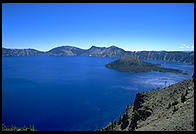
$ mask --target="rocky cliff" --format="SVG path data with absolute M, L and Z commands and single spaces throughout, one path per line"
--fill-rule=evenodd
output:
M 100 47 L 92 46 L 90 49 L 86 50 L 86 52 L 81 55 L 84 56 L 91 56 L 104 57 L 108 57 L 112 58 L 117 57 L 121 57 L 125 55 L 126 55 L 126 51 L 125 51 L 122 49 L 115 46 L 111 46 L 107 48 L 108 47 Z
M 46 52 L 45 51 L 45 55 L 50 56 L 79 56 L 86 51 L 84 49 L 76 48 L 78 47 L 66 46 L 60 46 L 62 47 L 57 47 L 50 50 Z
M 106 57 L 115 58 L 113 57 L 119 58 L 124 56 L 127 55 L 135 56 L 142 60 L 160 60 L 176 62 L 184 63 L 189 64 L 194 64 L 194 52 L 185 52 L 181 51 L 175 52 L 177 51 L 170 52 L 162 51 L 164 52 L 156 51 L 137 51 L 139 52 L 131 51 L 126 51 L 122 49 L 115 46 L 105 47 L 100 47 L 92 46 L 91 48 L 87 49 L 81 49 L 76 47 L 70 46 L 60 46 L 62 47 L 57 47 L 45 52 L 36 50 L 34 49 L 12 49 L 2 48 L 2 56 L 89 56 Z
M 123 116 L 117 121 L 113 121 L 105 127 L 100 130 L 103 131 L 162 131 L 181 131 L 185 130 L 192 131 L 194 130 L 194 84 L 193 79 L 189 79 L 170 86 L 165 88 L 151 91 L 147 92 L 142 92 L 137 94 L 134 104 L 132 106 L 128 106 Z
M 160 60 L 173 62 L 177 62 L 189 64 L 194 64 L 194 52 L 190 52 L 186 53 L 188 52 L 178 51 L 168 51 L 170 52 L 164 51 L 140 51 L 136 52 L 131 52 L 128 54 L 135 56 L 136 56 L 141 59 L 144 60 Z
M 46 54 L 44 52 L 33 49 L 12 49 L 2 48 L 2 56 L 43 56 Z

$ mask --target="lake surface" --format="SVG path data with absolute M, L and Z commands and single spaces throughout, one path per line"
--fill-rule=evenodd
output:
M 118 120 L 120 115 L 124 113 L 127 104 L 132 104 L 135 98 L 136 92 L 151 90 L 156 88 L 165 86 L 165 81 L 167 81 L 169 85 L 191 78 L 194 70 L 194 66 L 184 64 L 159 61 L 147 61 L 153 63 L 158 63 L 165 67 L 169 67 L 179 69 L 181 69 L 190 73 L 190 75 L 186 75 L 170 73 L 153 72 L 147 73 L 124 73 L 114 70 L 106 68 L 104 65 L 116 59 L 109 58 L 87 57 L 2 57 L 2 123 L 9 126 L 14 124 L 18 127 L 22 127 L 25 125 L 33 124 L 36 129 L 41 130 L 64 130 L 68 131 L 72 130 L 76 131 L 83 130 L 94 130 L 102 128 L 114 119 Z

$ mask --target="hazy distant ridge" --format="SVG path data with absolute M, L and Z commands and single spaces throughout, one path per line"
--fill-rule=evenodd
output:
M 34 49 L 12 49 L 2 48 L 2 56 L 88 56 L 107 57 L 114 58 L 114 57 L 118 58 L 122 57 L 126 55 L 130 55 L 135 56 L 141 59 L 150 60 L 160 60 L 176 62 L 184 63 L 189 64 L 194 64 L 194 52 L 173 51 L 137 51 L 139 52 L 131 51 L 126 51 L 122 49 L 115 46 L 105 47 L 100 47 L 92 46 L 91 48 L 87 49 L 83 49 L 71 46 L 60 46 L 62 47 L 57 47 L 45 52 L 36 50 Z

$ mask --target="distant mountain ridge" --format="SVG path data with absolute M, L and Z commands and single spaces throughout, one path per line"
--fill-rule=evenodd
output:
M 141 59 L 146 60 L 159 60 L 166 61 L 177 62 L 189 64 L 194 64 L 194 52 L 191 52 L 187 53 L 189 52 L 179 51 L 166 51 L 162 52 L 158 51 L 138 51 L 140 52 L 135 52 L 131 53 L 132 56 L 136 56 Z
M 37 49 L 12 49 L 2 48 L 2 56 L 43 56 L 46 54 L 44 52 L 36 50 Z
M 14 49 L 2 48 L 2 56 L 90 56 L 103 57 L 116 58 L 120 58 L 126 55 L 136 56 L 137 57 L 142 60 L 159 60 L 177 62 L 189 64 L 194 64 L 194 52 L 173 51 L 136 51 L 138 52 L 132 51 L 126 51 L 120 48 L 115 46 L 105 47 L 100 47 L 92 46 L 91 48 L 87 49 L 83 49 L 71 46 L 59 46 L 61 47 L 56 47 L 50 50 L 45 52 L 34 49 Z
M 57 47 L 50 50 L 46 52 L 46 55 L 49 56 L 79 56 L 86 51 L 84 49 L 76 48 L 78 47 L 66 46 L 60 46 L 62 47 Z

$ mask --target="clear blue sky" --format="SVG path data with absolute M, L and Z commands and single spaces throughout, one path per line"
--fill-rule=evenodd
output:
M 143 4 L 137 3 L 79 3 L 76 4 L 72 3 L 33 3 L 35 4 L 27 3 L 2 3 L 2 37 L 3 47 L 10 48 L 34 48 L 40 50 L 46 51 L 57 46 L 69 45 L 87 49 L 93 45 L 101 47 L 103 46 L 107 47 L 113 45 L 117 46 L 126 50 L 136 51 L 143 50 L 179 50 L 193 50 L 194 44 L 194 3 L 162 3 L 158 4 L 150 3 Z

